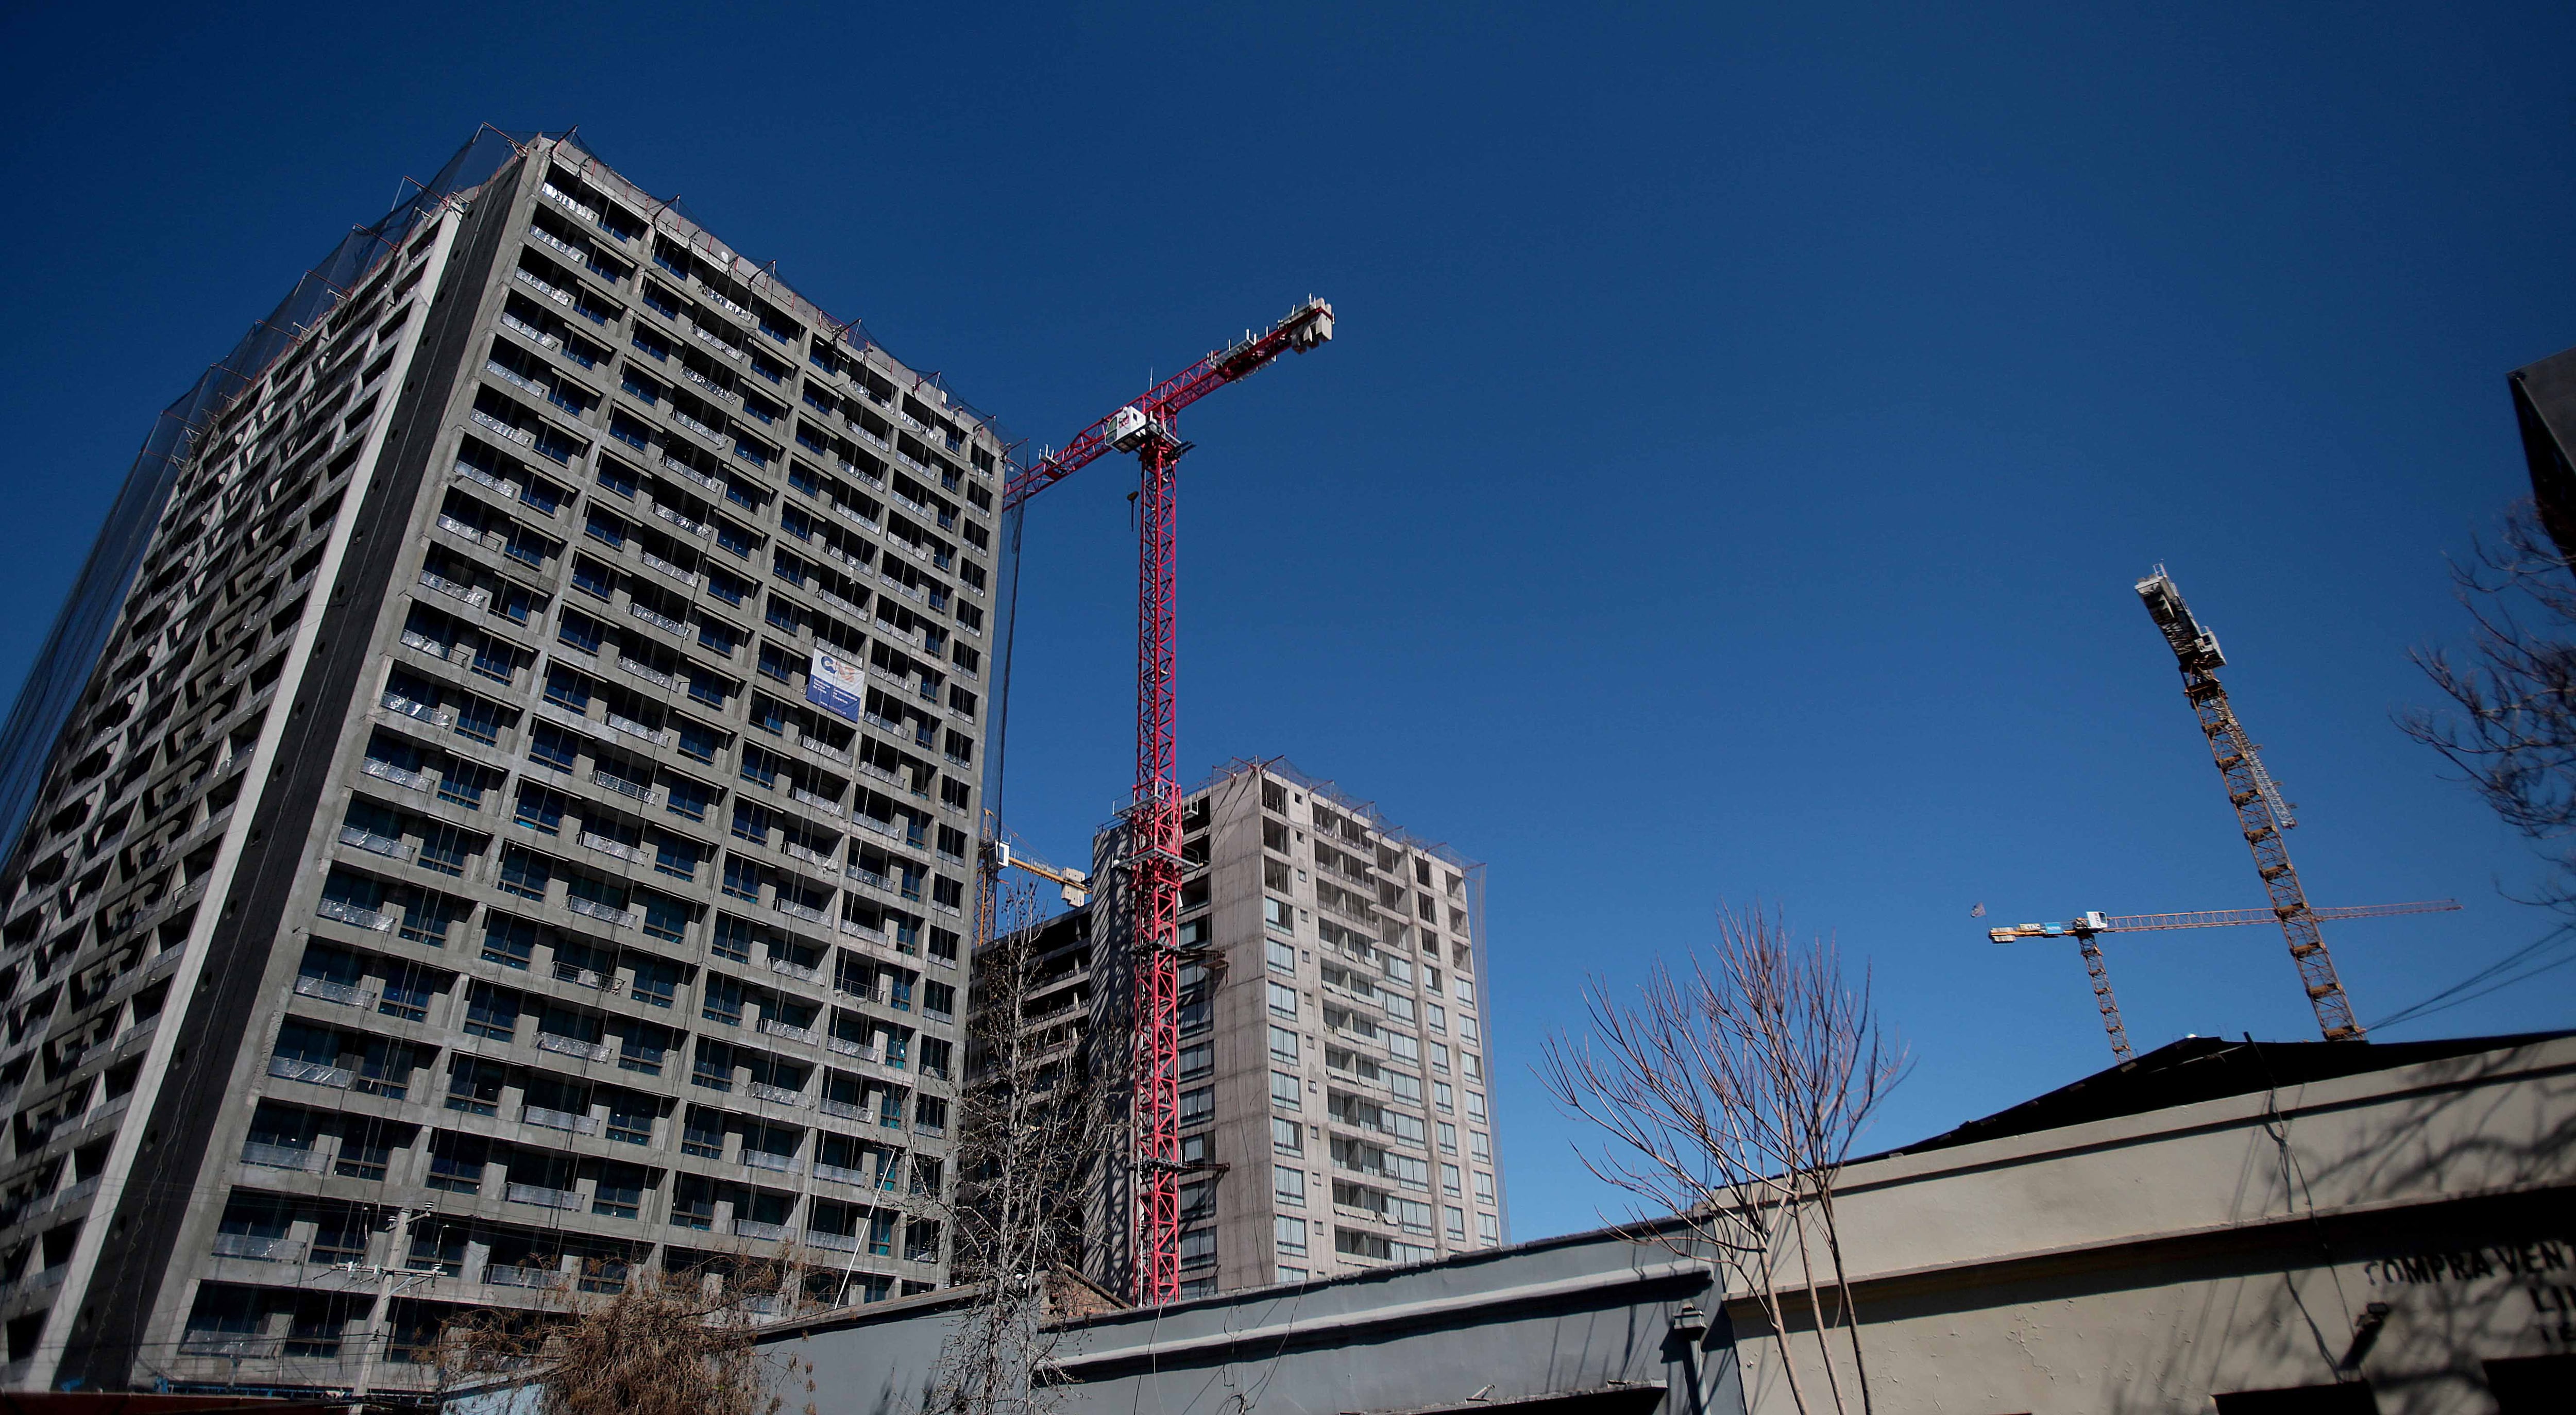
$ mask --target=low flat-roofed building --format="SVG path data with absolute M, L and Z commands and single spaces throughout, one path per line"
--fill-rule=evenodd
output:
M 2395 1044 L 2183 1041 L 1925 1142 L 1851 1164 L 1839 1200 L 1875 1412 L 2557 1411 L 2576 1387 L 2576 1033 Z M 1778 1340 L 1739 1281 L 1718 1289 L 1711 1264 L 1655 1236 L 1604 1231 L 1173 1304 L 1068 1318 L 1053 1352 L 1063 1414 L 1253 1410 L 1390 1415 L 1513 1409 L 1520 1415 L 1755 1415 L 1794 1409 Z M 881 1305 L 784 1338 L 812 1370 L 820 1415 L 905 1415 L 920 1407 L 969 1290 Z M 1812 1326 L 1790 1334 L 1810 1410 L 1831 1410 Z M 1847 1354 L 1838 1369 L 1849 1409 L 1860 1409 Z

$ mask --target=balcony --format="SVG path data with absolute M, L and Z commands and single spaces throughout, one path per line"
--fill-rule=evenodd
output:
M 412 790 L 427 791 L 433 786 L 432 779 L 424 773 L 401 768 L 390 763 L 372 757 L 363 759 L 360 768 L 363 773 Z
M 779 897 L 771 903 L 774 910 L 789 917 L 818 925 L 829 924 L 829 917 L 824 911 Z M 812 969 L 802 969 L 807 977 L 819 977 Z M 772 959 L 772 967 L 783 971 L 778 960 Z
M 212 1248 L 213 1256 L 243 1258 L 259 1261 L 292 1263 L 303 1261 L 307 1246 L 304 1241 L 287 1237 L 265 1237 L 248 1234 L 217 1233 Z
M 773 956 L 766 960 L 771 971 L 809 983 L 818 983 L 822 981 L 822 975 L 818 969 Z M 805 911 L 795 917 L 803 917 L 807 914 L 815 914 L 814 922 L 822 922 L 818 911 Z M 784 913 L 789 906 L 782 904 L 781 909 Z
M 673 563 L 659 557 L 648 551 L 642 553 L 642 561 L 647 567 L 693 589 L 700 583 L 700 577 L 696 572 L 685 570 Z
M 579 833 L 579 842 L 589 849 L 631 862 L 641 862 L 645 856 L 640 847 L 623 843 L 606 836 L 585 830 Z
M 420 586 L 456 600 L 478 611 L 489 608 L 491 597 L 489 590 L 466 585 L 429 571 L 423 571 L 419 577 Z
M 791 787 L 788 792 L 791 799 L 836 818 L 845 816 L 845 808 L 836 800 L 829 800 L 799 787 Z
M 254 1141 L 245 1141 L 239 1159 L 243 1164 L 320 1174 L 328 1167 L 326 1157 L 314 1150 Z
M 807 1099 L 802 1092 L 756 1081 L 747 1083 L 747 1093 L 756 1099 L 779 1105 L 802 1108 L 807 1104 Z
M 577 1114 L 526 1104 L 522 1109 L 522 1120 L 528 1124 L 575 1134 L 597 1134 L 599 1127 L 597 1119 L 587 1114 Z M 544 1047 L 551 1034 L 539 1033 L 539 1046 Z
M 791 1156 L 747 1149 L 741 1153 L 741 1160 L 746 1167 L 782 1174 L 795 1174 L 800 1167 L 797 1161 Z
M 575 1210 L 584 1207 L 582 1196 L 576 1191 L 555 1189 L 536 1185 L 512 1182 L 505 1185 L 505 1197 L 510 1202 L 561 1210 Z
M 377 834 L 355 826 L 344 825 L 338 833 L 339 843 L 397 860 L 406 860 L 410 857 L 408 848 L 401 839 Z
M 339 901 L 326 898 L 316 902 L 315 912 L 320 917 L 364 929 L 380 932 L 391 932 L 394 922 L 392 915 Z
M 785 1038 L 811 1045 L 819 1044 L 821 1036 L 811 1028 L 792 1025 L 764 1016 L 756 1029 L 763 1034 Z
M 471 420 L 497 435 L 521 446 L 533 448 L 536 439 L 533 432 L 521 429 L 503 421 L 477 408 L 470 413 Z
M 638 922 L 637 911 L 620 908 L 577 896 L 567 896 L 564 906 L 573 913 L 604 922 L 614 927 L 632 927 Z
M 648 805 L 655 804 L 659 798 L 658 789 L 605 772 L 594 770 L 591 779 L 594 784 L 634 799 Z
M 666 691 L 677 691 L 679 687 L 678 681 L 673 675 L 662 672 L 634 659 L 622 657 L 618 661 L 618 667 L 630 675 L 653 684 Z
M 861 1170 L 817 1162 L 812 1167 L 813 1174 L 818 1178 L 861 1187 L 868 1187 L 872 1182 L 869 1176 Z M 827 1107 L 836 1103 L 826 1102 Z
M 841 1234 L 818 1230 L 809 1230 L 805 1240 L 809 1246 L 826 1250 L 854 1254 L 862 1251 L 862 1241 L 858 1236 Z M 819 1165 L 815 1167 L 818 1174 L 826 1167 Z M 855 1178 L 847 1182 L 857 1183 Z
M 687 638 L 688 632 L 686 623 L 655 611 L 642 604 L 630 601 L 628 608 L 632 617 L 679 637 Z
M 721 447 L 724 441 L 724 435 L 715 428 L 686 414 L 673 410 L 669 415 L 672 421 L 694 433 Z
M 363 1009 L 371 1008 L 376 997 L 359 986 L 301 974 L 295 979 L 294 990 L 296 994 L 316 998 Z
M 484 1270 L 483 1281 L 489 1285 L 542 1290 L 559 1288 L 565 1285 L 565 1274 L 555 1269 L 527 1266 L 490 1264 Z M 575 1205 L 556 1205 L 556 1207 L 571 1207 Z M 511 1186 L 515 1190 L 525 1186 Z
M 273 1055 L 268 1061 L 267 1074 L 271 1076 L 321 1086 L 345 1089 L 352 1085 L 354 1074 L 349 1068 Z
M 565 349 L 564 341 L 559 337 L 546 333 L 514 315 L 504 312 L 500 321 L 503 326 L 553 353 L 562 353 Z
M 607 712 L 603 715 L 607 726 L 615 731 L 644 740 L 658 746 L 667 746 L 671 739 L 671 734 L 613 712 Z
M 553 1033 L 541 1031 L 536 1034 L 536 1045 L 541 1050 L 572 1056 L 595 1062 L 606 1062 L 615 1058 L 615 1050 L 606 1044 L 586 1041 Z M 580 1133 L 592 1133 L 588 1128 Z
M 881 1063 L 882 1059 L 879 1052 L 872 1046 L 837 1036 L 830 1036 L 823 1041 L 826 1048 L 834 1053 L 871 1063 Z

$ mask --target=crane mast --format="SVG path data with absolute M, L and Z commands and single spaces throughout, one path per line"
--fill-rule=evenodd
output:
M 1218 349 L 1082 431 L 1062 449 L 1044 455 L 1005 482 L 1005 513 L 1111 451 L 1133 453 L 1140 463 L 1138 511 L 1137 716 L 1135 783 L 1126 815 L 1126 852 L 1118 862 L 1127 875 L 1132 963 L 1132 1156 L 1134 1300 L 1145 1306 L 1179 1297 L 1178 962 L 1177 918 L 1182 878 L 1181 793 L 1176 764 L 1176 476 L 1179 459 L 1192 448 L 1175 433 L 1178 413 L 1217 388 L 1238 381 L 1290 352 L 1303 353 L 1333 338 L 1332 306 L 1311 296 L 1270 329 Z M 988 845 L 979 878 L 978 943 L 990 940 L 996 852 Z
M 2363 1034 L 2321 935 L 2317 913 L 2310 907 L 2286 848 L 2282 832 L 2296 823 L 2229 702 L 2215 670 L 2226 665 L 2214 633 L 2194 620 L 2173 580 L 2160 564 L 2134 587 L 2176 657 L 2185 692 L 2208 743 L 2320 1027 L 2326 1040 L 2360 1039 Z

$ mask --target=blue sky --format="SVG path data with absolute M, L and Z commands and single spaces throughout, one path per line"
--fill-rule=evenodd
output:
M 2563 6 L 2127 7 L 1342 7 L 656 7 L 21 8 L 0 19 L 1 190 L 0 471 L 21 536 L 1 565 L 0 684 L 17 682 L 149 420 L 337 238 L 485 123 L 581 130 L 598 152 L 1035 442 L 1059 442 L 1144 384 L 1313 291 L 1338 305 L 1340 338 L 1192 411 L 1182 517 L 1183 766 L 1280 753 L 1487 863 L 1504 1152 L 1519 1237 L 1590 1226 L 1606 1208 L 1526 1066 L 1592 973 L 1614 985 L 1706 938 L 1719 901 L 1771 901 L 1874 967 L 1883 1011 L 1920 1058 L 1873 1139 L 1897 1144 L 2079 1077 L 2108 1059 L 2071 949 L 1985 943 L 1972 903 L 2003 920 L 2259 905 L 2261 893 L 2166 653 L 2128 586 L 2161 559 L 2227 646 L 2236 703 L 2303 811 L 2292 852 L 2321 904 L 2459 896 L 2464 912 L 2329 929 L 2362 1017 L 2393 1013 L 2549 927 L 2499 893 L 2531 878 L 2530 854 L 2389 721 L 2427 693 L 2406 652 L 2460 634 L 2444 566 L 2525 487 L 2503 375 L 2574 343 L 2576 14 Z M 1011 753 L 1013 826 L 1041 851 L 1077 858 L 1130 780 L 1132 568 L 1123 467 L 1105 462 L 1037 502 L 1030 521 Z M 2277 933 L 2248 929 L 2115 939 L 2111 962 L 2135 1038 L 2314 1035 Z M 2576 967 L 2389 1032 L 2399 1038 L 2576 1024 Z

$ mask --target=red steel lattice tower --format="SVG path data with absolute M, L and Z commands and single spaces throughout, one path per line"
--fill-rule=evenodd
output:
M 1333 311 L 1324 301 L 1310 298 L 1271 329 L 1214 352 L 1083 431 L 1072 442 L 1010 478 L 1004 490 L 1005 512 L 1110 451 L 1133 452 L 1139 458 L 1136 778 L 1127 817 L 1127 852 L 1119 862 L 1127 877 L 1133 970 L 1132 1157 L 1134 1299 L 1142 1306 L 1167 1302 L 1179 1296 L 1178 977 L 1177 917 L 1181 882 L 1181 794 L 1176 765 L 1176 476 L 1179 460 L 1190 448 L 1175 433 L 1178 412 L 1216 388 L 1247 376 L 1289 352 L 1304 352 L 1332 338 Z M 988 928 L 990 910 L 978 910 Z

